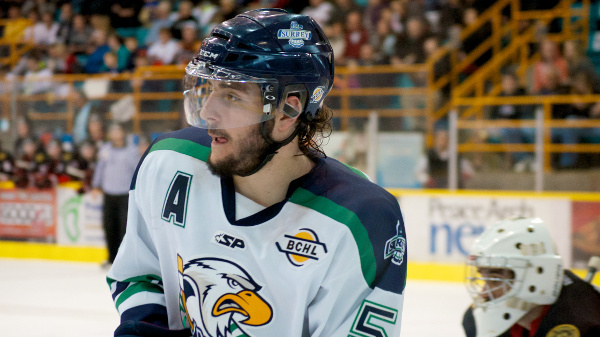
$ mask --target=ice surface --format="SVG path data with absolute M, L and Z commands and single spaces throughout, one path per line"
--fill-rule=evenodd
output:
M 0 337 L 111 337 L 119 319 L 113 304 L 105 278 L 107 270 L 95 264 L 30 260 L 0 259 Z M 402 337 L 441 337 L 464 336 L 461 326 L 462 314 L 470 302 L 464 284 L 408 280 L 402 320 Z

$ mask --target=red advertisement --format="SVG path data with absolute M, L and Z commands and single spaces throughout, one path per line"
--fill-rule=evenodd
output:
M 38 190 L 9 189 L 5 190 L 0 190 L 0 238 L 17 239 L 32 239 L 53 242 L 56 240 L 56 194 L 55 190 Z
M 600 202 L 572 201 L 572 222 L 573 266 L 577 268 L 586 268 L 589 258 L 595 255 L 600 257 Z

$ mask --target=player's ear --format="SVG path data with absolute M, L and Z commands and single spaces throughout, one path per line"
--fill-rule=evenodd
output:
M 283 108 L 283 113 L 278 116 L 277 119 L 276 127 L 278 131 L 285 132 L 294 128 L 302 110 L 302 104 L 297 96 L 293 95 L 289 95 L 286 99 Z

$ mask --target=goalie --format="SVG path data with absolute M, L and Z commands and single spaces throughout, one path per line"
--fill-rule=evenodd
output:
M 564 270 L 561 258 L 556 251 L 554 243 L 544 222 L 539 218 L 521 219 L 501 221 L 484 232 L 475 242 L 470 254 L 468 262 L 467 289 L 473 298 L 473 304 L 466 312 L 463 319 L 463 327 L 467 337 L 486 337 L 491 336 L 514 337 L 585 337 L 600 336 L 600 294 L 596 288 L 578 277 L 569 270 Z

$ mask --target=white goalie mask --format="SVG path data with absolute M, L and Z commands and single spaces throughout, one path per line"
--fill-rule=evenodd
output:
M 534 307 L 554 303 L 558 297 L 561 290 L 563 275 L 563 267 L 561 258 L 557 253 L 554 243 L 544 222 L 540 218 L 518 219 L 501 221 L 484 231 L 474 243 L 467 262 L 467 288 L 473 299 L 473 315 L 476 323 L 477 337 L 497 336 L 502 334 Z

